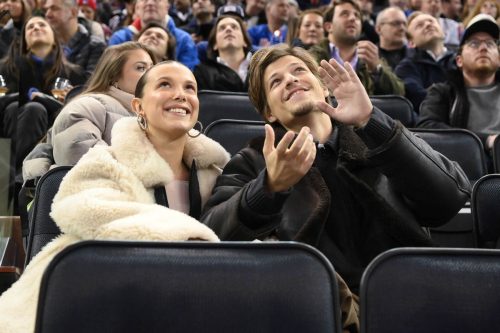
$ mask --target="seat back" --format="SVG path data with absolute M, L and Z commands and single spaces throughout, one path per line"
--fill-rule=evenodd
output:
M 487 170 L 485 157 L 482 143 L 478 137 L 473 133 L 464 129 L 412 129 L 412 132 L 416 133 L 435 150 L 445 156 L 449 159 L 458 163 L 461 167 L 471 182 L 475 182 L 482 177 L 487 174 Z
M 250 101 L 247 93 L 212 91 L 201 91 L 198 93 L 198 97 L 200 104 L 200 109 L 198 119 L 205 127 L 209 126 L 214 121 L 222 119 L 228 119 L 249 120 L 262 121 L 262 119 Z
M 474 238 L 474 246 L 480 248 L 495 248 L 500 235 L 500 174 L 492 174 L 484 177 L 477 181 L 474 187 L 471 200 Z
M 61 233 L 59 228 L 50 216 L 51 208 L 53 200 L 59 189 L 60 184 L 64 176 L 71 170 L 72 166 L 61 166 L 48 171 L 39 181 L 36 187 L 35 198 L 33 204 L 33 214 L 30 223 L 28 242 L 25 265 L 26 267 L 31 260 L 44 246 Z
M 205 131 L 205 135 L 218 142 L 233 156 L 241 150 L 246 147 L 248 142 L 252 139 L 259 136 L 265 135 L 265 130 L 264 128 L 265 122 L 261 121 L 228 120 L 217 120 L 208 126 Z
M 500 330 L 500 317 L 494 309 L 500 308 L 500 251 L 471 249 L 402 248 L 388 251 L 379 256 L 367 267 L 361 282 L 360 297 L 361 301 L 360 316 L 361 332 L 368 333 L 411 333 L 432 332 L 449 333 L 476 332 L 495 332 Z
M 433 149 L 459 164 L 472 184 L 483 176 L 487 174 L 487 170 L 483 146 L 479 138 L 471 132 L 463 129 L 440 130 L 436 129 L 412 129 L 413 132 L 417 134 L 430 145 Z M 474 238 L 472 228 L 472 216 L 469 203 L 449 222 L 438 228 L 430 228 L 432 238 L 443 246 L 452 247 L 468 247 L 470 248 L 474 246 Z
M 413 106 L 409 100 L 404 97 L 396 95 L 377 95 L 375 96 L 370 96 L 370 100 L 373 105 L 392 118 L 401 122 L 404 126 L 408 128 L 412 128 L 416 124 L 414 111 Z M 332 98 L 332 104 L 335 108 L 337 106 L 337 102 L 333 96 L 329 96 Z
M 177 243 L 110 241 L 88 241 L 75 244 L 65 249 L 54 258 L 45 272 L 41 285 L 35 332 L 207 332 L 302 332 L 340 332 L 337 280 L 331 265 L 323 255 L 313 248 L 303 244 L 293 243 L 224 243 L 190 242 Z
M 495 173 L 500 173 L 500 136 L 497 136 L 495 140 L 494 141 L 492 151 L 493 162 L 494 170 Z
M 69 103 L 72 99 L 81 94 L 87 87 L 84 85 L 77 85 L 79 86 L 75 86 L 69 91 L 68 92 L 65 97 L 64 102 L 65 105 Z

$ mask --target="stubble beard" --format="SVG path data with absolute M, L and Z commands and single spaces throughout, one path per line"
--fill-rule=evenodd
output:
M 310 101 L 301 104 L 296 107 L 290 111 L 291 115 L 295 117 L 302 117 L 310 113 L 316 109 L 316 106 L 314 102 Z

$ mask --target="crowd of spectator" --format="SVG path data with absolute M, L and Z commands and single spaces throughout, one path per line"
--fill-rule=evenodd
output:
M 412 104 L 419 128 L 464 128 L 474 133 L 482 140 L 487 158 L 500 129 L 500 78 L 499 69 L 500 5 L 497 0 L 389 0 L 387 6 L 377 9 L 370 0 L 55 0 L 8 0 L 0 2 L 0 10 L 9 12 L 0 22 L 0 73 L 5 95 L 0 95 L 0 136 L 13 140 L 12 180 L 18 193 L 23 182 L 39 177 L 55 165 L 76 165 L 92 147 L 111 146 L 114 125 L 123 118 L 134 117 L 161 156 L 160 141 L 171 142 L 151 104 L 174 100 L 179 103 L 167 111 L 169 119 L 179 119 L 198 111 L 196 92 L 205 90 L 246 93 L 266 123 L 266 139 L 251 141 L 250 147 L 230 161 L 215 184 L 212 197 L 205 192 L 202 205 L 207 207 L 192 214 L 184 204 L 192 199 L 184 190 L 179 210 L 207 224 L 221 240 L 250 240 L 275 236 L 280 239 L 303 241 L 319 248 L 334 265 L 347 289 L 356 292 L 363 269 L 382 250 L 402 245 L 432 246 L 420 226 L 442 225 L 466 200 L 468 183 L 445 157 L 437 156 L 424 142 L 412 147 L 404 137 L 409 132 L 366 100 L 368 95 L 397 95 L 406 97 Z M 188 129 L 171 128 L 182 137 L 183 150 L 175 149 L 176 165 L 184 180 L 192 181 L 190 170 L 203 169 L 207 166 L 181 160 Z M 424 213 L 436 209 L 428 199 L 447 197 L 450 207 L 437 222 Z M 280 163 L 280 153 L 287 147 L 301 158 L 302 166 Z M 165 96 L 155 90 L 176 85 L 184 87 L 188 96 Z M 374 178 L 388 183 L 387 197 L 398 196 L 396 201 L 378 196 Z M 294 99 L 306 93 L 321 102 L 296 106 Z M 424 194 L 417 186 L 437 181 L 443 188 Z M 74 86 L 81 86 L 82 94 L 69 102 L 64 97 Z M 326 198 L 311 197 L 309 187 L 320 184 Z M 152 71 L 166 74 L 155 81 L 146 73 L 151 66 L 166 61 Z M 408 173 L 420 175 L 414 184 L 405 183 Z M 293 207 L 308 200 L 312 202 L 300 213 Z M 325 228 L 326 220 L 350 222 Z M 305 176 L 314 162 L 319 174 Z M 412 224 L 399 231 L 404 215 Z M 333 94 L 339 105 L 335 110 L 329 104 Z M 309 155 L 321 150 L 323 160 Z M 354 110 L 350 117 L 340 112 L 349 108 Z M 356 332 L 356 322 L 345 326 Z M 429 159 L 441 169 L 431 169 Z M 368 167 L 365 157 L 378 168 Z M 197 123 L 191 115 L 190 129 Z M 296 133 L 295 143 L 287 131 Z M 284 218 L 288 224 L 276 229 Z M 365 148 L 369 157 L 358 155 Z M 332 167 L 345 163 L 345 169 Z M 392 173 L 401 167 L 405 173 Z M 338 201 L 342 206 L 330 210 Z M 359 186 L 360 180 L 370 185 Z

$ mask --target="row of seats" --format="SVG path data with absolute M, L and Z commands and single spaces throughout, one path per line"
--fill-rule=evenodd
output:
M 333 268 L 326 258 L 314 248 L 298 243 L 213 243 L 195 242 L 173 243 L 107 241 L 86 241 L 68 247 L 54 258 L 43 276 L 38 304 L 36 332 L 164 332 L 298 332 L 302 333 L 341 332 L 337 279 Z M 469 249 L 402 248 L 388 251 L 376 258 L 367 268 L 361 282 L 360 332 L 370 333 L 473 332 L 491 332 L 500 329 L 500 319 L 495 310 L 500 307 L 500 288 L 498 282 L 500 271 L 500 251 Z

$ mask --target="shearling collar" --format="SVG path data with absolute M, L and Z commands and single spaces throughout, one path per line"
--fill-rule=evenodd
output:
M 139 128 L 136 118 L 128 117 L 121 119 L 114 124 L 112 131 L 111 147 L 116 159 L 122 164 L 130 168 L 135 175 L 142 181 L 145 187 L 150 187 L 161 184 L 165 185 L 173 179 L 173 173 L 170 167 L 159 155 L 152 144 L 147 138 L 145 132 Z M 213 165 L 222 169 L 229 160 L 229 155 L 220 144 L 202 135 L 196 138 L 188 138 L 185 146 L 183 159 L 187 166 L 191 167 L 193 160 L 196 160 L 196 165 L 198 170 L 208 168 Z M 191 130 L 190 135 L 196 135 L 199 131 Z

